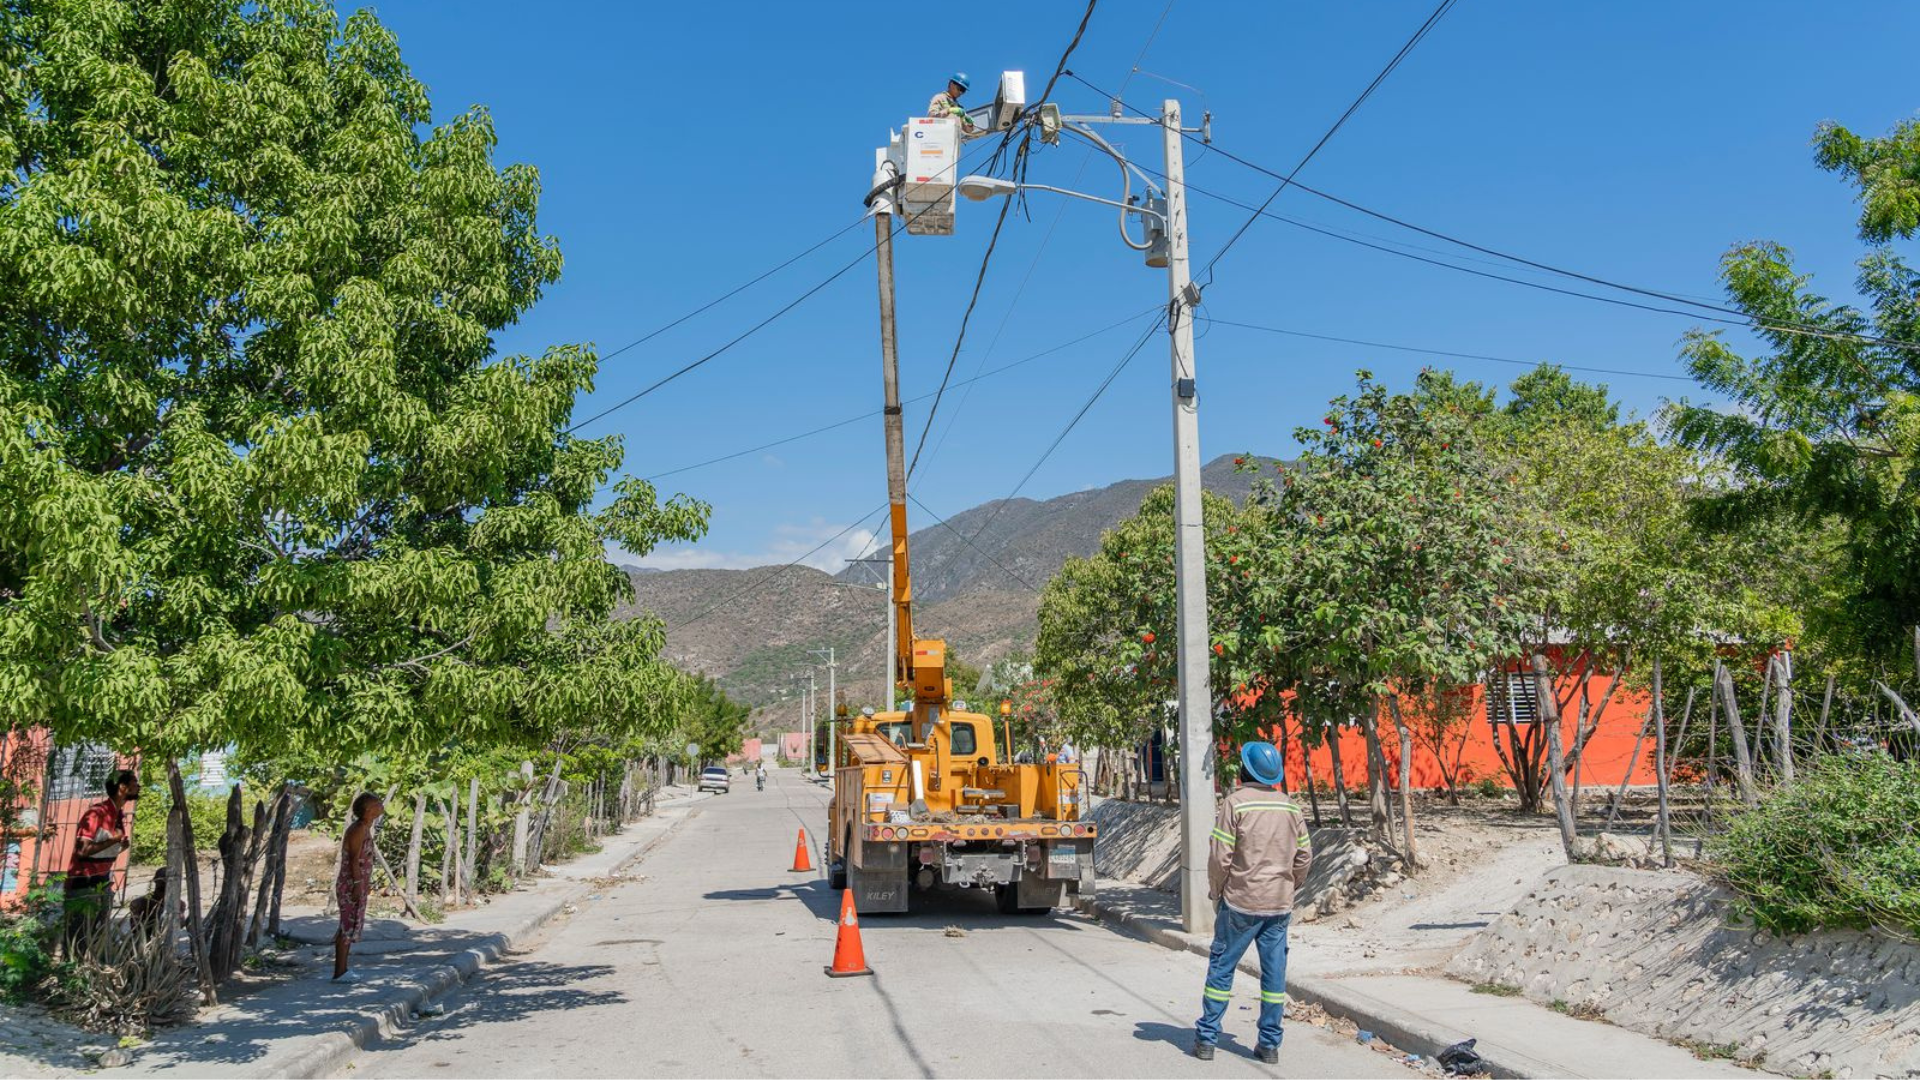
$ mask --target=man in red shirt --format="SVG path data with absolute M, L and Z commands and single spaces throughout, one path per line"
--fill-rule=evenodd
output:
M 67 957 L 74 958 L 104 925 L 111 902 L 112 874 L 117 857 L 129 843 L 124 810 L 127 803 L 138 799 L 140 783 L 134 771 L 121 769 L 110 775 L 105 786 L 107 798 L 89 807 L 80 822 L 64 886 L 64 943 Z

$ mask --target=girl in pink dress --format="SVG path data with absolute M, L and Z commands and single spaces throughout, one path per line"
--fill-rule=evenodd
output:
M 335 893 L 339 911 L 339 928 L 335 937 L 334 982 L 358 982 L 360 977 L 348 969 L 351 944 L 359 940 L 364 926 L 366 904 L 371 885 L 374 854 L 373 826 L 383 813 L 384 807 L 379 797 L 363 791 L 353 801 L 348 827 L 343 835 L 341 855 L 336 878 Z

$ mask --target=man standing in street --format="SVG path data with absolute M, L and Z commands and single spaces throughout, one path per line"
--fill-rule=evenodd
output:
M 1215 932 L 1203 997 L 1203 1012 L 1195 1026 L 1194 1057 L 1209 1061 L 1214 1055 L 1238 962 L 1251 945 L 1258 949 L 1261 988 L 1256 1059 L 1275 1065 L 1283 1035 L 1287 935 L 1295 892 L 1306 880 L 1312 859 L 1308 830 L 1300 808 L 1278 789 L 1285 766 L 1272 743 L 1251 741 L 1242 748 L 1243 784 L 1221 801 L 1211 836 L 1209 867 L 1209 897 L 1217 904 Z
M 63 938 L 66 958 L 75 959 L 97 934 L 107 917 L 112 891 L 112 876 L 116 859 L 129 843 L 123 807 L 139 797 L 139 781 L 134 771 L 122 769 L 109 774 L 105 787 L 106 798 L 88 808 L 79 823 L 73 851 L 63 886 Z
M 970 80 L 964 72 L 955 72 L 950 77 L 945 91 L 935 95 L 930 102 L 927 115 L 934 119 L 954 118 L 960 121 L 962 139 L 972 138 L 981 134 L 967 112 L 958 102 L 970 86 Z

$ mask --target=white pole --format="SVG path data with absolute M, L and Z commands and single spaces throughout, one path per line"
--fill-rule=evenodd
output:
M 890 597 L 887 603 L 886 666 L 883 680 L 885 704 L 881 711 L 893 711 L 896 705 L 896 672 L 897 658 L 896 654 L 897 610 Z
M 1180 723 L 1179 762 L 1182 804 L 1180 891 L 1183 929 L 1194 934 L 1210 934 L 1214 920 L 1209 900 L 1207 864 L 1215 807 L 1214 785 L 1215 757 L 1208 655 L 1209 645 L 1192 311 L 1187 295 L 1190 271 L 1180 107 L 1176 99 L 1165 100 L 1162 118 L 1168 210 L 1170 326 L 1176 501 L 1177 652 Z
M 827 713 L 827 722 L 829 733 L 829 745 L 827 779 L 830 791 L 835 779 L 837 702 L 836 687 L 837 663 L 834 647 L 828 647 L 829 699 Z

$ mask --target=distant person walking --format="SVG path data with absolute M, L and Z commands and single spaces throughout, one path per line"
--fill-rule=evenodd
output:
M 339 912 L 339 926 L 335 938 L 335 958 L 333 980 L 337 982 L 358 982 L 361 976 L 349 970 L 350 946 L 359 940 L 364 928 L 366 906 L 371 884 L 375 850 L 373 833 L 374 825 L 384 812 L 383 800 L 369 792 L 362 792 L 353 801 L 348 825 L 343 835 L 335 891 Z
M 1277 789 L 1283 774 L 1282 757 L 1270 742 L 1251 742 L 1242 749 L 1243 783 L 1220 803 L 1211 837 L 1209 868 L 1209 898 L 1217 903 L 1215 931 L 1203 997 L 1203 1012 L 1196 1024 L 1193 1056 L 1211 1060 L 1228 1004 L 1237 964 L 1250 946 L 1258 948 L 1261 989 L 1255 1057 L 1266 1064 L 1276 1064 L 1283 1035 L 1287 935 L 1295 892 L 1306 880 L 1312 858 L 1308 830 L 1300 808 Z
M 104 928 L 111 902 L 113 869 L 118 856 L 128 848 L 129 837 L 125 817 L 125 805 L 138 799 L 140 784 L 134 771 L 121 769 L 110 774 L 104 787 L 106 798 L 88 808 L 79 823 L 63 889 L 63 945 L 67 959 L 77 958 Z

